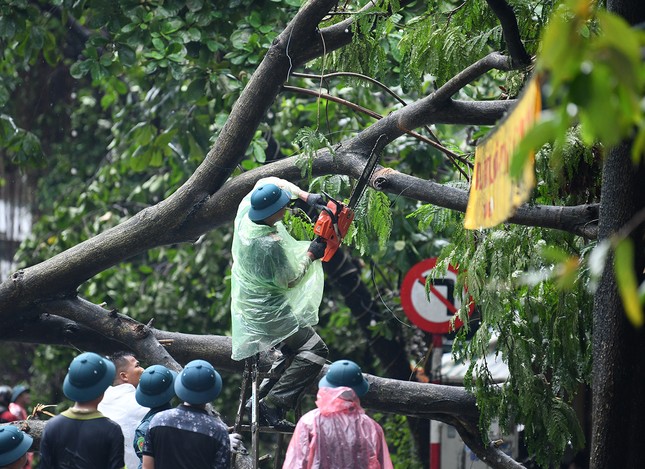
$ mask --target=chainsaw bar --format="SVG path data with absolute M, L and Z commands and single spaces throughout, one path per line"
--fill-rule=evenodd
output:
M 350 209 L 354 210 L 361 198 L 374 172 L 380 156 L 380 151 L 376 151 L 376 144 L 375 147 L 370 155 L 361 175 L 350 195 L 350 199 L 348 205 Z

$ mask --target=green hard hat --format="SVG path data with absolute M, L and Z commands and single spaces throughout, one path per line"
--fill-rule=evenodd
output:
M 253 222 L 261 221 L 276 213 L 288 204 L 290 200 L 289 192 L 283 190 L 274 184 L 270 183 L 257 188 L 251 195 L 251 208 L 249 211 L 249 217 Z
M 319 381 L 319 387 L 329 387 L 334 388 L 343 386 L 352 388 L 359 398 L 368 392 L 369 384 L 363 375 L 359 366 L 351 360 L 340 360 L 331 364 L 325 376 Z

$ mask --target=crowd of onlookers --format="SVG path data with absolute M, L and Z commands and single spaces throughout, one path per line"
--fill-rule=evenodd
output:
M 206 360 L 192 360 L 178 373 L 161 365 L 153 365 L 144 370 L 134 355 L 128 352 L 117 353 L 108 358 L 88 351 L 73 358 L 63 383 L 63 393 L 74 405 L 47 421 L 41 436 L 39 448 L 32 448 L 33 438 L 15 425 L 0 425 L 0 468 L 29 468 L 32 463 L 32 451 L 39 450 L 39 468 L 135 469 L 230 468 L 232 451 L 244 450 L 240 434 L 231 433 L 211 405 L 223 389 L 221 375 Z M 392 467 L 381 427 L 363 412 L 359 399 L 370 388 L 358 365 L 346 359 L 332 364 L 320 384 L 315 409 L 304 415 L 297 424 L 285 457 L 284 468 L 324 467 L 335 468 Z M 0 386 L 0 417 L 3 423 L 26 420 L 31 390 L 23 384 L 14 387 Z M 176 397 L 181 403 L 175 407 L 171 403 Z

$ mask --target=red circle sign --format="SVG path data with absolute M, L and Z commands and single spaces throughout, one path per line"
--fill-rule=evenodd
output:
M 452 332 L 451 319 L 461 306 L 460 296 L 454 293 L 457 275 L 457 270 L 450 264 L 448 270 L 443 276 L 433 279 L 430 288 L 429 296 L 426 296 L 426 279 L 436 266 L 437 258 L 430 258 L 415 264 L 404 277 L 401 287 L 401 303 L 404 311 L 409 319 L 420 329 L 433 333 L 444 334 Z M 454 331 L 462 326 L 463 322 L 457 318 L 454 322 Z M 474 304 L 471 300 L 469 307 L 469 316 L 474 312 Z

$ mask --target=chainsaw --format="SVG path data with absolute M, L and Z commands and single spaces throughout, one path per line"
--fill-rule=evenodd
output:
M 355 209 L 364 192 L 373 173 L 381 153 L 373 151 L 368 160 L 360 177 L 352 191 L 350 196 L 349 203 L 345 204 L 335 199 L 325 192 L 322 193 L 327 197 L 328 201 L 326 205 L 319 205 L 320 213 L 314 227 L 314 234 L 320 239 L 326 241 L 326 248 L 322 261 L 327 262 L 334 256 L 346 234 L 355 216 Z

